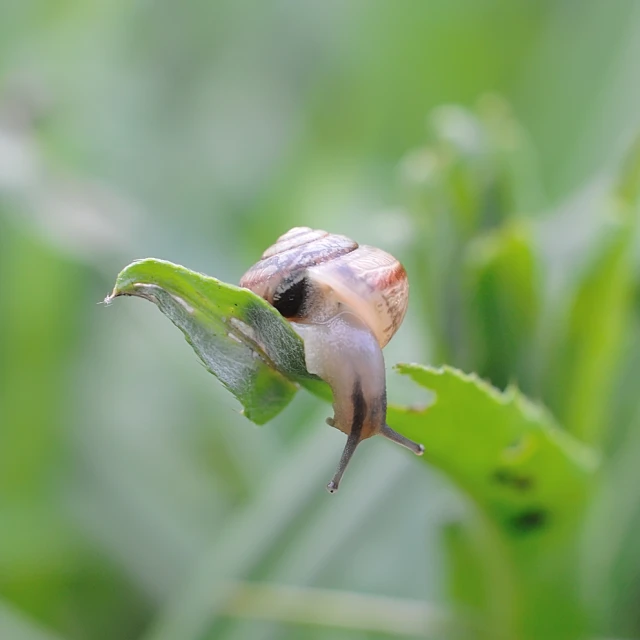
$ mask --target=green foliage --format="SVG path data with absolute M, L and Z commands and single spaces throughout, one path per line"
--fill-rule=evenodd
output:
M 470 495 L 477 504 L 511 536 L 518 536 L 531 531 L 561 528 L 564 520 L 572 520 L 574 508 L 580 510 L 584 505 L 588 484 L 597 463 L 593 454 L 557 427 L 548 413 L 525 398 L 513 387 L 502 393 L 472 375 L 466 375 L 452 368 L 434 369 L 416 365 L 398 365 L 397 370 L 432 392 L 435 396 L 433 404 L 423 409 L 392 409 L 390 421 L 407 436 L 426 443 L 425 461 L 441 469 Z
M 109 303 L 118 296 L 135 296 L 151 300 L 178 327 L 203 363 L 242 404 L 247 418 L 258 424 L 263 424 L 279 413 L 289 403 L 297 388 L 294 383 L 302 384 L 319 397 L 329 399 L 332 393 L 326 384 L 306 371 L 302 339 L 272 306 L 248 290 L 218 280 L 163 260 L 146 259 L 134 262 L 119 273 L 113 292 L 104 302 Z
M 107 302 L 118 296 L 138 296 L 152 301 L 183 333 L 208 370 L 216 376 L 243 404 L 246 416 L 259 425 L 276 416 L 288 403 L 297 389 L 288 378 L 296 379 L 305 374 L 302 344 L 293 330 L 270 305 L 247 290 L 242 289 L 164 261 L 148 259 L 132 263 L 119 274 L 114 290 Z
M 583 476 L 593 469 L 593 460 L 570 438 L 553 426 L 550 416 L 530 403 L 514 388 L 502 395 L 477 379 L 451 369 L 436 371 L 413 365 L 399 365 L 398 370 L 436 393 L 436 404 L 424 412 L 394 409 L 390 413 L 390 422 L 413 440 L 428 442 L 427 460 L 449 474 L 491 512 L 491 516 L 505 527 L 518 528 L 518 523 L 537 507 L 557 521 L 561 512 L 568 515 L 567 504 L 581 504 L 584 492 Z M 147 259 L 133 263 L 121 272 L 108 302 L 119 296 L 137 296 L 150 300 L 179 328 L 204 364 L 243 405 L 248 418 L 261 425 L 284 408 L 295 392 L 295 382 L 313 379 L 305 370 L 302 342 L 288 322 L 263 300 L 249 291 L 161 260 Z
M 430 243 L 415 256 L 422 272 L 430 274 L 423 292 L 437 362 L 448 362 L 477 373 L 506 391 L 501 401 L 517 404 L 519 395 L 510 385 L 515 384 L 547 405 L 565 431 L 553 431 L 593 445 L 586 458 L 599 457 L 602 442 L 615 436 L 611 391 L 616 379 L 628 387 L 629 366 L 638 359 L 635 349 L 623 374 L 620 370 L 621 350 L 633 318 L 632 298 L 637 288 L 635 245 L 640 183 L 640 154 L 637 143 L 630 149 L 605 198 L 601 198 L 589 213 L 582 210 L 573 227 L 562 220 L 564 213 L 536 228 L 521 207 L 536 192 L 522 187 L 535 184 L 534 165 L 513 159 L 527 157 L 525 139 L 516 142 L 507 156 L 498 150 L 498 141 L 509 139 L 513 122 L 486 118 L 486 104 L 481 103 L 476 111 L 453 110 L 444 114 L 466 123 L 471 140 L 483 141 L 484 151 L 470 145 L 456 145 L 427 179 L 416 170 L 410 206 L 417 220 L 429 222 L 424 232 Z M 596 487 L 601 486 L 581 465 L 565 467 L 571 477 L 581 467 L 585 474 L 576 484 L 556 473 L 558 460 L 541 459 L 534 463 L 539 480 L 529 486 L 527 474 L 498 471 L 525 515 L 536 535 L 505 535 L 506 514 L 487 502 L 489 478 L 495 478 L 499 451 L 510 450 L 505 442 L 484 460 L 493 460 L 493 468 L 466 478 L 463 471 L 476 469 L 467 451 L 488 453 L 500 420 L 492 416 L 489 428 L 474 430 L 486 417 L 459 388 L 456 419 L 449 424 L 447 448 L 459 451 L 460 468 L 447 470 L 469 494 L 483 514 L 447 525 L 444 538 L 449 557 L 451 594 L 462 603 L 484 612 L 491 621 L 486 637 L 567 638 L 581 637 L 594 619 L 602 615 L 613 629 L 611 611 L 623 609 L 622 597 L 605 603 L 597 593 L 602 580 L 619 585 L 622 576 L 613 569 L 616 547 L 622 553 L 624 536 L 632 536 L 633 524 L 616 528 L 618 537 L 610 549 L 601 526 L 591 525 L 591 538 L 584 543 L 585 512 L 617 514 L 604 518 L 627 523 L 636 516 L 622 515 L 621 501 L 605 498 L 612 485 L 624 488 L 624 481 L 607 478 L 603 494 Z M 572 273 L 566 273 L 567 256 L 553 254 L 548 246 L 568 232 L 579 236 L 583 226 L 592 230 Z M 542 515 L 545 511 L 525 504 L 536 492 L 521 488 L 546 485 L 550 503 L 557 497 L 555 521 Z M 409 158 L 440 158 L 442 134 L 437 134 L 429 144 Z M 447 384 L 433 372 L 419 373 L 428 389 Z M 581 595 L 582 573 L 585 563 L 589 568 L 590 600 Z M 459 197 L 471 192 L 468 202 L 485 204 L 469 214 Z M 416 437 L 417 425 L 408 429 L 406 421 L 394 419 L 409 437 Z M 592 545 L 602 551 L 606 561 L 591 561 Z M 427 425 L 438 411 L 438 402 L 423 415 Z M 466 167 L 465 181 L 460 182 L 460 167 Z M 474 170 L 480 152 L 482 172 Z M 571 449 L 578 450 L 574 439 L 567 439 Z M 630 562 L 636 557 L 627 542 Z M 638 406 L 629 396 L 629 408 Z M 439 452 L 427 446 L 429 456 Z M 466 215 L 456 219 L 453 210 Z
M 501 393 L 477 378 L 449 368 L 436 369 L 415 365 L 398 365 L 398 371 L 434 393 L 434 403 L 426 408 L 393 408 L 390 418 L 395 426 L 408 436 L 426 442 L 425 461 L 446 473 L 470 498 L 479 511 L 463 525 L 450 526 L 445 532 L 452 572 L 452 590 L 466 605 L 485 611 L 486 638 L 576 638 L 585 625 L 585 613 L 576 602 L 578 558 L 570 553 L 570 546 L 582 525 L 598 462 L 597 455 L 556 426 L 551 416 L 541 407 L 533 404 L 512 387 Z M 562 622 L 556 617 L 549 623 L 550 610 L 562 611 Z M 551 570 L 554 576 L 553 584 L 544 584 L 544 575 Z
M 577 285 L 575 295 L 571 301 L 567 319 L 561 326 L 555 345 L 554 354 L 545 382 L 550 405 L 567 428 L 584 442 L 595 443 L 601 441 L 606 427 L 607 404 L 632 299 L 632 228 L 628 221 L 614 221 L 609 229 L 605 230 L 593 257 Z
M 620 164 L 638 123 L 637 46 L 640 22 L 635 0 L 577 4 L 570 0 L 512 3 L 506 1 L 301 3 L 169 2 L 11 0 L 3 4 L 0 33 L 0 638 L 223 640 L 377 640 L 460 637 L 472 640 L 639 638 L 640 494 L 638 490 L 640 330 L 637 226 L 640 160 L 637 144 Z M 191 343 L 247 405 L 246 415 L 271 427 L 257 430 L 237 409 L 235 399 L 205 373 L 153 305 L 98 306 L 118 270 L 137 256 L 161 255 L 232 283 L 280 232 L 299 224 L 328 229 L 392 251 L 407 267 L 411 284 L 410 314 L 386 351 L 387 362 L 413 361 L 454 368 L 409 368 L 438 395 L 389 373 L 390 423 L 409 434 L 424 429 L 427 456 L 418 460 L 376 437 L 361 446 L 337 501 L 323 491 L 343 444 L 343 435 L 321 425 L 329 412 L 327 386 L 302 372 L 300 341 L 272 310 L 245 297 L 236 314 L 234 288 L 184 271 L 163 276 L 192 301 L 200 333 Z M 189 334 L 195 326 L 187 308 L 156 287 L 151 293 Z M 503 456 L 510 431 L 541 446 L 527 458 Z M 125 288 L 160 275 L 161 265 L 145 261 Z M 472 621 L 474 633 L 448 634 L 437 621 Z M 286 346 L 268 354 L 270 336 Z M 296 393 L 299 384 L 324 400 Z M 289 362 L 278 362 L 278 354 L 298 354 Z
M 526 385 L 531 368 L 530 356 L 540 308 L 540 277 L 538 261 L 534 252 L 530 226 L 523 220 L 510 222 L 498 229 L 481 235 L 470 242 L 466 250 L 466 278 L 465 285 L 471 342 L 477 352 L 473 356 L 477 369 L 502 389 L 515 378 Z
M 575 608 L 575 565 L 565 554 L 561 571 L 557 565 L 554 606 L 564 605 L 565 625 L 549 629 L 537 609 L 541 600 L 539 576 L 546 560 L 531 565 L 530 550 L 532 545 L 544 559 L 555 558 L 574 534 L 583 516 L 598 456 L 557 427 L 549 413 L 527 400 L 513 387 L 502 393 L 477 378 L 450 368 L 432 369 L 417 365 L 398 365 L 397 370 L 433 393 L 433 402 L 423 409 L 390 407 L 389 424 L 413 440 L 426 443 L 425 462 L 441 470 L 469 496 L 482 513 L 484 544 L 494 550 L 489 564 L 475 579 L 482 582 L 487 575 L 502 575 L 501 581 L 510 588 L 482 585 L 493 593 L 505 591 L 501 600 L 489 607 L 489 637 L 555 637 L 563 638 L 581 628 L 583 621 L 578 610 L 571 618 L 566 612 Z M 242 403 L 249 418 L 261 424 L 285 406 L 295 391 L 295 383 L 310 378 L 305 372 L 302 342 L 287 322 L 275 310 L 251 292 L 163 261 L 149 259 L 128 265 L 118 277 L 114 291 L 107 301 L 122 295 L 140 296 L 153 302 L 181 330 L 204 364 Z M 198 622 L 173 618 L 152 637 L 169 638 Z M 459 546 L 452 547 L 454 572 L 464 570 L 457 556 L 470 553 Z M 519 275 L 517 259 L 513 261 L 515 277 Z M 529 309 L 527 296 L 520 308 Z M 467 604 L 479 604 L 475 595 Z M 507 276 L 509 262 L 501 266 Z M 286 385 L 287 394 L 279 392 Z M 261 401 L 266 408 L 259 412 Z M 507 298 L 503 302 L 508 313 Z
M 453 106 L 437 108 L 431 118 L 433 135 L 428 144 L 410 153 L 403 164 L 403 175 L 407 188 L 408 205 L 417 225 L 423 231 L 422 242 L 415 245 L 414 260 L 423 277 L 419 283 L 438 363 L 454 362 L 462 368 L 476 371 L 499 386 L 507 385 L 515 375 L 522 384 L 530 372 L 529 356 L 540 302 L 540 276 L 527 212 L 540 202 L 537 176 L 529 141 L 504 101 L 490 94 L 481 99 L 475 110 Z
M 606 225 L 586 267 L 577 282 L 575 293 L 570 302 L 567 316 L 556 335 L 555 356 L 550 362 L 546 380 L 549 403 L 565 426 L 584 442 L 599 443 L 605 435 L 610 394 L 625 333 L 629 321 L 635 286 L 633 277 L 635 232 L 640 211 L 640 141 L 636 141 L 629 153 L 615 185 L 605 212 Z

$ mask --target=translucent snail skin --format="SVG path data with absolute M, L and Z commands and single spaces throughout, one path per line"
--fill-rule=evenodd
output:
M 336 473 L 327 487 L 330 493 L 336 492 L 343 474 L 358 444 L 366 438 L 379 434 L 422 456 L 424 447 L 393 431 L 386 423 L 386 390 L 385 367 L 382 349 L 390 340 L 401 324 L 407 308 L 409 287 L 406 272 L 401 263 L 388 253 L 370 246 L 361 246 L 347 237 L 305 227 L 296 227 L 281 236 L 243 276 L 239 285 L 251 290 L 271 304 L 289 321 L 304 341 L 305 358 L 307 370 L 325 380 L 332 389 L 334 417 L 327 420 L 328 424 L 347 434 L 348 438 Z

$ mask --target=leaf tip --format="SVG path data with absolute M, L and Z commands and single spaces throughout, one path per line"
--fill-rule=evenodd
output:
M 106 306 L 111 304 L 115 298 L 120 296 L 121 295 L 117 288 L 114 288 L 114 290 L 104 298 L 105 299 L 97 304 L 103 304 Z

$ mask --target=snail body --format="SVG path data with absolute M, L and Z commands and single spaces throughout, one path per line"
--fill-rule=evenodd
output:
M 408 280 L 404 268 L 393 256 L 379 249 L 365 245 L 361 246 L 347 237 L 305 227 L 296 227 L 287 232 L 263 253 L 261 260 L 248 270 L 240 281 L 240 286 L 248 288 L 271 304 L 288 320 L 303 339 L 307 370 L 325 380 L 333 391 L 334 417 L 326 422 L 348 435 L 347 441 L 337 472 L 327 488 L 332 493 L 337 491 L 342 476 L 358 444 L 363 440 L 379 433 L 421 455 L 425 448 L 392 430 L 386 423 L 386 384 L 384 360 L 382 350 L 402 323 L 408 303 Z

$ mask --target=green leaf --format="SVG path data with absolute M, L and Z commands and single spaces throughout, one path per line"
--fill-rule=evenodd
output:
M 130 264 L 118 275 L 115 287 L 106 303 L 120 296 L 137 296 L 152 301 L 181 330 L 203 363 L 242 404 L 246 417 L 258 424 L 264 424 L 280 412 L 296 393 L 298 381 L 322 397 L 331 397 L 324 383 L 310 376 L 305 369 L 303 343 L 291 326 L 274 308 L 250 291 L 189 270 L 181 266 L 157 259 L 145 259 Z
M 598 244 L 578 282 L 564 321 L 555 338 L 554 356 L 550 364 L 546 382 L 548 403 L 559 419 L 574 435 L 586 442 L 596 444 L 600 442 L 607 427 L 607 413 L 610 394 L 621 354 L 622 343 L 631 314 L 634 283 L 634 242 L 640 206 L 640 140 L 637 140 L 623 163 L 606 210 L 608 225 L 598 239 Z
M 630 308 L 632 295 L 632 233 L 627 222 L 615 222 L 601 239 L 599 248 L 580 281 L 561 333 L 556 339 L 556 347 L 547 379 L 547 395 L 550 406 L 564 425 L 583 442 L 598 444 L 605 430 L 607 404 L 620 353 L 621 341 Z
M 475 505 L 463 527 L 447 533 L 452 572 L 452 593 L 466 604 L 480 609 L 487 631 L 486 638 L 556 639 L 577 638 L 584 626 L 585 613 L 581 608 L 576 587 L 578 560 L 575 550 L 576 531 L 582 521 L 599 459 L 590 449 L 556 426 L 548 412 L 527 400 L 515 387 L 500 392 L 478 378 L 447 367 L 438 369 L 409 364 L 397 366 L 398 371 L 434 393 L 436 401 L 427 407 L 411 408 L 390 407 L 389 422 L 407 436 L 425 444 L 424 461 L 442 471 L 462 489 Z
M 408 153 L 401 165 L 408 209 L 414 213 L 414 254 L 409 269 L 422 274 L 420 280 L 412 283 L 414 298 L 427 318 L 432 362 L 449 363 L 466 370 L 477 370 L 478 332 L 498 337 L 496 327 L 476 329 L 474 321 L 466 312 L 470 300 L 474 301 L 477 296 L 463 267 L 467 253 L 476 253 L 475 239 L 495 230 L 497 236 L 506 225 L 512 237 L 503 240 L 511 246 L 493 249 L 509 251 L 504 257 L 483 255 L 482 259 L 497 260 L 500 264 L 488 266 L 495 274 L 486 274 L 485 280 L 495 277 L 503 281 L 495 283 L 477 283 L 478 287 L 502 289 L 500 293 L 492 292 L 489 297 L 508 295 L 515 279 L 521 276 L 523 287 L 515 290 L 522 299 L 535 284 L 531 280 L 532 258 L 525 243 L 528 239 L 521 221 L 542 205 L 542 198 L 530 140 L 515 118 L 508 104 L 500 97 L 490 94 L 482 97 L 474 110 L 450 104 L 435 109 L 429 119 L 431 134 L 430 144 Z M 514 373 L 503 360 L 496 363 L 493 345 L 486 345 L 486 353 L 478 356 L 492 365 L 494 372 L 481 366 L 480 372 L 500 386 Z M 500 304 L 500 319 L 511 324 L 506 329 L 520 331 L 515 303 L 508 309 L 502 300 L 480 300 L 480 305 Z M 518 260 L 516 272 L 510 273 L 508 262 L 512 258 Z M 501 341 L 499 357 L 505 356 L 509 346 Z M 535 294 L 527 303 L 525 315 L 538 298 Z M 476 317 L 492 310 L 486 308 L 476 311 Z M 517 216 L 513 229 L 507 224 Z M 497 245 L 495 236 L 487 243 Z
M 466 301 L 473 340 L 475 370 L 483 377 L 490 379 L 494 385 L 503 388 L 516 379 L 520 385 L 528 384 L 527 374 L 531 368 L 527 360 L 540 307 L 540 296 L 536 258 L 533 252 L 530 229 L 524 220 L 513 220 L 497 230 L 486 233 L 471 241 L 466 250 Z
M 427 408 L 391 408 L 389 422 L 407 436 L 425 444 L 424 460 L 443 470 L 514 537 L 538 529 L 558 526 L 586 496 L 589 480 L 596 466 L 596 457 L 589 449 L 555 426 L 552 417 L 541 407 L 532 403 L 513 387 L 502 393 L 474 375 L 468 375 L 449 367 L 436 369 L 413 364 L 401 364 L 395 368 L 435 394 L 435 403 Z

